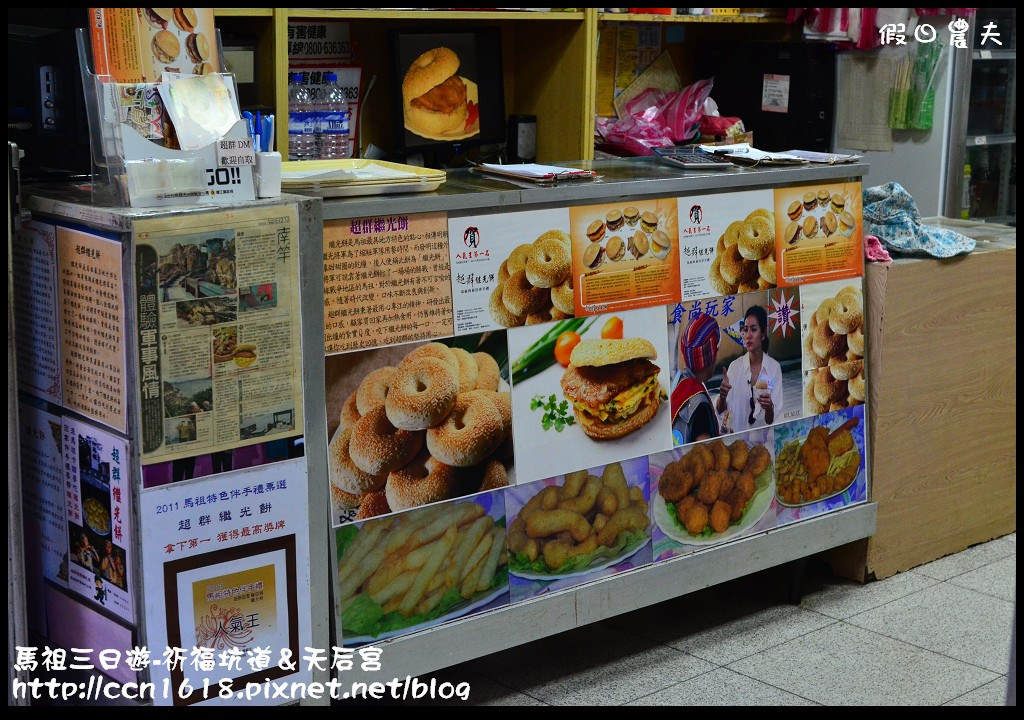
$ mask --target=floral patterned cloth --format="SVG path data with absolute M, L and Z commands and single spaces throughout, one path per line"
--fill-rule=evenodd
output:
M 976 246 L 976 240 L 952 231 L 922 224 L 922 219 L 913 197 L 897 182 L 868 188 L 863 191 L 863 227 L 865 235 L 876 235 L 888 251 L 906 254 L 926 254 L 940 259 L 971 252 Z

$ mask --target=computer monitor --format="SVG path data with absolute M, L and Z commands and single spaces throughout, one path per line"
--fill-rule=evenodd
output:
M 445 32 L 390 31 L 392 66 L 392 95 L 396 133 L 396 153 L 406 155 L 419 152 L 505 142 L 505 123 L 500 31 L 495 27 L 461 31 Z

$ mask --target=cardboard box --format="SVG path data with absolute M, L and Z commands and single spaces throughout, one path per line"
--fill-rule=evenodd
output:
M 827 557 L 836 572 L 856 580 L 881 579 L 1016 530 L 1016 325 L 1015 230 L 999 226 L 946 221 L 948 227 L 978 238 L 978 248 L 970 254 L 947 260 L 899 259 L 890 265 L 866 264 L 866 323 L 868 330 L 868 370 L 871 500 L 878 503 L 877 532 L 872 538 L 836 550 Z

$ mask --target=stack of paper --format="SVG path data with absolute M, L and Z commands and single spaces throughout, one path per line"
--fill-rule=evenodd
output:
M 558 166 L 537 164 L 533 163 L 500 165 L 484 163 L 478 167 L 481 171 L 539 183 L 544 182 L 553 182 L 558 180 L 569 179 L 593 178 L 597 174 L 592 171 Z
M 420 192 L 433 190 L 446 180 L 446 172 L 376 160 L 356 159 L 285 162 L 282 168 L 282 188 L 287 191 L 312 193 L 328 197 L 337 196 L 399 192 Z

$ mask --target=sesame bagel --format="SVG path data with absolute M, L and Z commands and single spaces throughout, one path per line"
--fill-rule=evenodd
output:
M 848 380 L 862 372 L 863 368 L 863 360 L 857 359 L 849 359 L 848 354 L 847 357 L 839 358 L 831 358 L 828 363 L 831 374 L 838 380 Z
M 534 241 L 534 245 L 536 245 L 547 239 L 554 239 L 564 246 L 566 250 L 571 250 L 571 239 L 568 234 L 560 230 L 547 230 Z
M 840 293 L 830 314 L 828 323 L 833 332 L 845 335 L 859 328 L 863 321 L 862 312 L 859 299 L 853 300 L 850 295 L 844 295 Z
M 366 472 L 357 466 L 353 461 L 350 454 L 350 446 L 352 433 L 352 429 L 345 429 L 336 433 L 329 446 L 329 471 L 332 484 L 348 494 L 359 496 L 382 487 L 386 479 L 386 475 L 376 475 Z
M 509 480 L 507 472 L 504 466 L 501 462 L 492 459 L 486 463 L 482 481 L 479 490 L 484 491 L 502 488 L 509 486 Z
M 371 518 L 390 513 L 391 509 L 387 501 L 386 495 L 384 490 L 379 490 L 365 494 L 360 503 L 358 511 L 355 520 L 362 520 Z
M 844 355 L 847 349 L 846 336 L 841 334 L 837 334 L 832 331 L 828 323 L 821 323 L 815 329 L 812 343 L 815 353 L 821 358 L 826 358 L 836 357 Z
M 502 393 L 480 390 L 477 390 L 460 394 L 471 400 L 475 398 L 481 399 L 493 405 L 501 417 L 502 423 L 502 431 L 505 433 L 511 432 L 512 428 L 511 421 L 511 408 L 510 393 L 506 392 Z
M 552 289 L 551 294 L 551 300 L 554 307 L 568 316 L 574 315 L 574 304 L 572 279 L 571 274 L 566 277 L 564 281 Z
M 856 355 L 860 357 L 864 357 L 864 337 L 862 327 L 858 327 L 852 332 L 847 335 L 847 341 L 849 350 Z
M 495 289 L 491 294 L 488 305 L 491 314 L 496 323 L 506 328 L 523 326 L 525 320 L 525 316 L 517 316 L 508 311 L 503 301 L 503 294 L 505 283 L 499 282 Z
M 357 422 L 361 416 L 356 404 L 356 392 L 352 392 L 344 404 L 340 413 L 340 426 L 343 428 L 349 428 Z
M 453 347 L 452 351 L 458 359 L 459 365 L 459 392 L 465 392 L 475 389 L 479 372 L 476 362 L 472 354 L 461 348 Z
M 485 352 L 476 352 L 473 356 L 476 361 L 479 372 L 475 389 L 495 391 L 498 389 L 500 382 L 500 369 L 495 359 L 489 354 Z
M 400 369 L 406 365 L 422 357 L 432 357 L 441 361 L 450 369 L 457 381 L 458 380 L 460 366 L 457 358 L 450 348 L 442 343 L 435 342 L 431 342 L 418 346 L 408 353 L 398 365 L 397 368 Z
M 514 249 L 507 260 L 507 267 L 509 275 L 512 276 L 521 271 L 525 270 L 529 255 L 533 248 L 533 244 L 521 244 Z
M 500 446 L 505 436 L 501 414 L 495 405 L 480 397 L 466 397 L 467 394 L 460 394 L 452 411 L 443 423 L 427 431 L 426 436 L 427 447 L 431 455 L 446 464 L 458 467 L 467 467 L 478 464 Z
M 360 414 L 364 415 L 373 410 L 384 405 L 386 400 L 388 390 L 395 372 L 395 367 L 386 366 L 377 369 L 366 375 L 358 387 L 356 393 L 356 406 Z
M 825 405 L 818 401 L 815 393 L 816 379 L 816 374 L 811 374 L 808 378 L 805 389 L 804 396 L 804 409 L 805 415 L 816 415 L 824 413 L 827 409 Z
M 743 229 L 744 225 L 743 221 L 733 221 L 727 228 L 723 236 L 723 241 L 726 248 L 732 247 L 738 243 L 740 231 Z
M 721 258 L 717 255 L 712 262 L 709 272 L 709 282 L 713 290 L 717 293 L 724 295 L 734 294 L 738 289 L 736 284 L 727 282 L 722 276 L 720 270 Z
M 805 358 L 805 363 L 811 368 L 816 369 L 827 365 L 827 360 L 819 356 L 813 347 L 813 340 L 814 334 L 809 331 L 805 336 L 803 345 Z
M 642 338 L 630 338 L 625 340 L 611 339 L 590 339 L 579 342 L 570 355 L 570 364 L 577 366 L 584 366 L 597 367 L 624 362 L 636 359 L 647 359 L 652 360 L 657 358 L 657 351 L 651 342 Z
M 503 285 L 502 301 L 510 313 L 519 316 L 524 316 L 542 309 L 550 298 L 550 292 L 543 288 L 534 287 L 529 281 L 523 270 L 513 273 L 507 282 Z
M 766 256 L 774 249 L 775 239 L 774 223 L 761 216 L 754 216 L 745 222 L 739 234 L 738 245 L 741 256 L 748 260 L 758 260 Z
M 525 270 L 526 276 L 530 283 L 536 287 L 543 288 L 552 288 L 564 281 L 570 272 L 571 264 L 569 252 L 559 240 L 549 237 L 537 241 L 528 254 Z
M 399 469 L 391 472 L 387 477 L 385 491 L 388 504 L 392 511 L 400 511 L 443 500 L 452 497 L 454 488 L 454 468 L 439 461 L 424 451 L 418 454 L 411 462 Z
M 738 284 L 741 280 L 741 275 L 745 274 L 744 265 L 744 259 L 741 254 L 738 245 L 728 247 L 725 254 L 721 256 L 719 268 L 722 278 L 729 284 Z
M 758 261 L 758 268 L 760 277 L 767 283 L 771 285 L 775 285 L 777 280 L 777 274 L 776 261 L 774 255 L 768 255 Z
M 362 417 L 351 430 L 352 434 L 349 449 L 350 456 L 358 468 L 372 475 L 380 475 L 385 474 L 406 464 L 419 452 L 423 443 L 423 433 L 398 429 L 388 419 L 384 407 L 379 407 Z
M 816 371 L 815 380 L 815 398 L 823 405 L 827 405 L 839 401 L 847 396 L 848 392 L 847 381 L 835 379 L 828 367 L 824 367 Z
M 331 484 L 332 505 L 335 512 L 358 508 L 362 500 L 361 496 L 348 493 L 342 490 L 335 485 Z
M 498 276 L 498 282 L 503 283 L 507 280 L 510 275 L 507 264 L 509 260 L 505 259 L 499 267 Z
M 424 430 L 441 422 L 451 410 L 458 394 L 459 384 L 449 367 L 439 360 L 431 357 L 420 357 L 404 365 L 396 373 L 384 407 L 388 420 L 398 429 L 411 431 Z
M 865 400 L 866 387 L 865 386 L 865 378 L 862 371 L 848 380 L 848 388 L 851 399 L 863 403 Z

